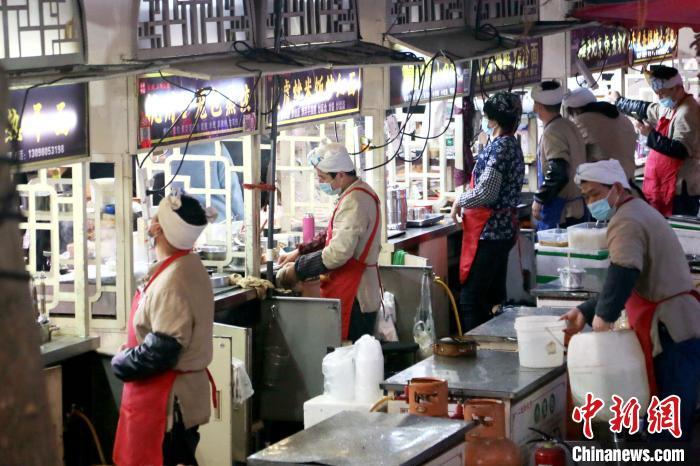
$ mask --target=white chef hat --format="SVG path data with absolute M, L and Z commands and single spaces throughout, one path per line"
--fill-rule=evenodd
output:
M 623 168 L 618 160 L 611 159 L 590 163 L 582 163 L 577 169 L 575 177 L 575 182 L 580 185 L 584 181 L 588 181 L 600 183 L 606 185 L 612 185 L 618 181 L 625 189 L 631 189 Z
M 544 105 L 556 105 L 561 104 L 565 93 L 565 89 L 558 81 L 545 81 L 534 85 L 531 94 L 532 99 L 536 102 L 538 102 Z
M 562 102 L 565 107 L 572 108 L 579 108 L 591 103 L 593 103 L 597 101 L 596 97 L 590 89 L 581 87 L 570 92 L 566 94 Z
M 650 71 L 648 70 L 644 70 L 644 74 L 645 78 L 654 91 L 658 91 L 662 89 L 669 89 L 679 85 L 683 87 L 683 78 L 676 68 L 664 66 L 652 66 Z
M 355 170 L 354 164 L 347 150 L 343 144 L 337 143 L 324 143 L 308 153 L 307 158 L 311 165 L 326 173 L 351 172 Z
M 182 199 L 180 195 L 171 195 L 165 196 L 160 202 L 156 214 L 158 218 L 158 223 L 161 227 L 166 240 L 175 248 L 183 250 L 188 250 L 193 248 L 196 241 L 207 225 L 194 225 L 187 222 L 176 212 L 182 207 Z M 204 210 L 208 223 L 215 221 L 217 214 L 213 208 L 208 207 Z

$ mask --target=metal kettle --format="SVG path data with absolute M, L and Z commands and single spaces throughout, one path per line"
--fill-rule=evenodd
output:
M 387 228 L 390 230 L 405 230 L 407 222 L 407 192 L 405 188 L 395 186 L 387 189 Z

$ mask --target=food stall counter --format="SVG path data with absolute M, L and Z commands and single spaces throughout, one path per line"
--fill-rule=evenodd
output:
M 582 287 L 578 289 L 565 288 L 559 278 L 553 281 L 544 284 L 540 284 L 530 292 L 537 300 L 537 307 L 545 307 L 570 309 L 589 299 L 596 297 L 602 289 L 603 285 L 603 279 L 599 276 L 590 274 L 586 274 L 583 279 Z
M 447 458 L 445 454 L 456 449 L 455 456 L 460 457 L 466 432 L 476 426 L 472 423 L 456 420 L 401 414 L 369 413 L 344 411 L 261 451 L 248 458 L 248 465 L 312 464 L 353 465 L 381 464 L 388 466 L 431 464 L 454 464 L 454 457 Z
M 407 228 L 405 234 L 392 238 L 387 241 L 395 249 L 403 249 L 412 247 L 429 240 L 443 236 L 447 236 L 462 230 L 461 224 L 456 224 L 448 215 L 445 219 L 435 225 L 421 228 Z
M 74 357 L 93 351 L 97 350 L 100 344 L 100 338 L 96 336 L 81 337 L 68 335 L 56 335 L 48 342 L 40 346 L 43 366 L 49 366 Z

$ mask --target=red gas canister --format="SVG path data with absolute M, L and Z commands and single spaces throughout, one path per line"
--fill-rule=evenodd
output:
M 566 454 L 565 450 L 553 442 L 547 440 L 546 442 L 540 443 L 534 451 L 534 466 L 566 466 Z

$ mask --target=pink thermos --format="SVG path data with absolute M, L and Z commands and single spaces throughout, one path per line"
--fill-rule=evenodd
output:
M 308 213 L 304 215 L 302 223 L 303 238 L 303 242 L 306 243 L 310 242 L 315 236 L 315 221 L 314 217 L 312 213 Z

